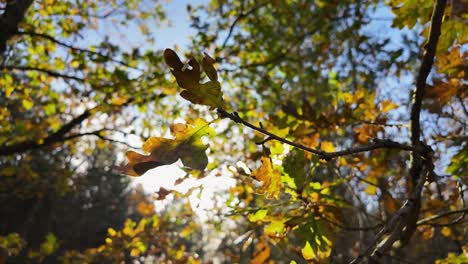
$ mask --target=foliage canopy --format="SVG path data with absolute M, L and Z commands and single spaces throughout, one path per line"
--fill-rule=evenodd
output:
M 127 164 L 116 168 L 129 176 L 140 176 L 157 167 L 178 163 L 187 174 L 177 184 L 190 179 L 204 180 L 216 176 L 233 178 L 237 183 L 215 198 L 225 203 L 214 205 L 210 219 L 200 227 L 188 203 L 181 202 L 158 212 L 142 192 L 129 199 L 128 212 L 118 212 L 122 223 L 109 223 L 101 244 L 60 249 L 54 232 L 39 235 L 46 242 L 34 241 L 28 254 L 22 254 L 26 237 L 16 227 L 1 228 L 0 247 L 6 255 L 43 259 L 53 254 L 65 261 L 127 261 L 148 259 L 195 263 L 214 257 L 230 262 L 268 263 L 289 261 L 293 263 L 373 263 L 381 261 L 463 263 L 468 259 L 466 229 L 466 176 L 468 172 L 466 73 L 468 40 L 466 3 L 460 0 L 320 1 L 236 1 L 214 0 L 204 5 L 187 8 L 196 34 L 184 59 L 177 48 L 160 51 L 119 46 L 112 35 L 98 29 L 110 24 L 123 26 L 128 32 L 139 27 L 143 44 L 154 42 L 150 24 L 166 18 L 159 1 L 111 1 L 2 1 L 0 51 L 2 55 L 0 82 L 0 132 L 1 180 L 14 186 L 17 181 L 33 187 L 43 171 L 25 160 L 39 162 L 58 175 L 56 193 L 79 193 L 68 181 L 77 177 L 76 164 L 64 158 L 84 160 L 90 173 L 79 177 L 94 179 L 90 159 L 94 154 L 93 148 L 104 150 L 115 144 L 128 144 L 130 136 L 141 136 L 143 154 L 133 150 L 126 151 Z M 221 240 L 215 252 L 204 255 L 208 245 L 200 246 L 200 229 L 210 227 Z M 195 187 L 185 193 L 161 188 L 156 199 L 180 201 L 193 195 Z M 38 152 L 50 149 L 50 162 L 46 163 Z M 22 203 L 31 197 L 12 193 Z M 444 244 L 439 249 L 429 248 L 435 243 Z M 40 196 L 43 190 L 39 188 L 31 195 Z M 122 187 L 117 193 L 127 198 Z M 82 38 L 93 32 L 97 37 Z M 138 216 L 131 216 L 132 210 L 138 210 Z

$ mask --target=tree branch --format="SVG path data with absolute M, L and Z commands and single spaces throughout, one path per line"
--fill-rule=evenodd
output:
M 9 39 L 14 35 L 17 30 L 19 24 L 24 18 L 26 12 L 33 2 L 33 0 L 11 0 L 7 1 L 4 12 L 0 17 L 0 56 L 2 56 L 6 49 L 6 44 Z
M 300 144 L 276 135 L 260 127 L 256 126 L 241 118 L 239 116 L 236 112 L 230 113 L 223 109 L 219 108 L 217 110 L 221 118 L 228 118 L 237 123 L 240 123 L 252 129 L 262 133 L 268 136 L 267 140 L 276 140 L 292 146 L 303 150 L 316 155 L 321 159 L 329 161 L 334 158 L 370 151 L 383 148 L 390 149 L 397 149 L 411 151 L 416 150 L 410 146 L 409 146 L 389 140 L 385 140 L 375 139 L 373 144 L 365 146 L 361 146 L 341 151 L 331 152 L 326 152 L 322 150 L 310 148 L 306 146 Z
M 1 67 L 1 69 L 13 70 L 28 71 L 34 71 L 46 73 L 47 75 L 59 78 L 69 79 L 81 82 L 85 82 L 85 79 L 80 77 L 63 74 L 61 73 L 46 69 L 33 67 L 27 66 L 20 66 L 6 65 Z
M 242 14 L 239 14 L 231 25 L 229 29 L 228 34 L 222 44 L 221 49 L 224 49 L 232 35 L 234 29 L 237 23 L 244 18 L 248 16 L 267 4 L 269 2 L 267 1 L 254 7 L 245 13 L 243 12 L 240 13 Z
M 412 151 L 412 159 L 410 171 L 411 180 L 414 186 L 406 202 L 395 214 L 390 221 L 379 233 L 364 254 L 355 259 L 352 263 L 359 263 L 366 262 L 377 263 L 379 258 L 386 254 L 392 247 L 396 240 L 401 240 L 403 245 L 409 240 L 416 229 L 421 203 L 421 192 L 427 175 L 433 172 L 433 166 L 431 149 L 420 140 L 421 129 L 420 118 L 422 102 L 427 78 L 432 67 L 439 37 L 440 36 L 442 20 L 446 4 L 446 0 L 436 0 L 432 13 L 429 38 L 416 81 L 416 89 L 411 112 L 411 139 L 412 147 L 419 151 Z M 382 239 L 385 234 L 389 235 L 384 239 Z
M 411 140 L 413 145 L 416 145 L 419 141 L 420 133 L 421 129 L 420 124 L 420 117 L 422 102 L 424 96 L 427 78 L 432 68 L 437 47 L 438 40 L 441 33 L 441 25 L 446 4 L 446 0 L 437 0 L 434 7 L 431 22 L 429 40 L 425 47 L 425 51 L 423 56 L 421 65 L 416 82 L 416 88 L 411 113 Z
M 140 149 L 140 148 L 127 143 L 128 142 L 125 142 L 110 138 L 103 135 L 102 134 L 101 132 L 110 130 L 108 129 L 101 129 L 99 130 L 75 134 L 70 135 L 63 138 L 63 141 L 66 141 L 85 136 L 95 136 L 105 141 L 111 142 L 114 143 L 121 144 L 133 149 Z
M 0 147 L 0 156 L 5 156 L 23 152 L 30 150 L 36 149 L 51 145 L 58 142 L 61 142 L 69 139 L 65 139 L 64 136 L 76 126 L 80 124 L 90 116 L 91 116 L 92 110 L 86 110 L 81 114 L 73 119 L 69 122 L 64 125 L 58 130 L 54 133 L 48 136 L 42 140 L 30 140 Z
M 71 45 L 61 41 L 49 35 L 41 33 L 38 33 L 30 31 L 17 31 L 16 34 L 19 35 L 28 35 L 30 36 L 43 38 L 55 43 L 61 46 L 77 51 L 90 54 L 93 54 L 103 58 L 130 68 L 137 69 L 138 69 L 122 61 L 113 59 L 111 56 L 103 54 L 103 53 L 92 51 L 90 50 L 77 47 Z
M 52 145 L 56 143 L 67 141 L 79 137 L 89 135 L 94 135 L 106 140 L 122 144 L 125 143 L 97 134 L 96 135 L 97 131 L 75 134 L 66 136 L 70 131 L 79 125 L 88 118 L 97 110 L 99 106 L 94 108 L 87 110 L 64 125 L 58 130 L 54 133 L 42 139 L 36 140 L 28 140 L 21 142 L 16 143 L 9 145 L 0 146 L 0 156 L 5 156 L 24 152 L 30 150 L 37 149 Z M 164 98 L 167 94 L 155 94 L 147 97 L 139 103 L 142 103 L 155 100 L 157 98 Z M 119 106 L 120 109 L 127 106 L 134 102 L 135 102 L 135 98 L 131 97 L 126 102 Z M 98 131 L 109 130 L 107 129 L 96 130 Z M 135 147 L 129 145 L 130 147 L 135 148 Z
M 465 217 L 468 212 L 468 208 L 457 209 L 459 210 L 448 211 L 443 213 L 419 220 L 417 223 L 418 227 L 420 225 L 432 225 L 443 226 L 452 225 L 458 223 Z M 454 214 L 460 214 L 458 213 L 463 214 L 458 218 L 454 221 L 447 224 L 439 224 L 431 223 L 432 221 Z

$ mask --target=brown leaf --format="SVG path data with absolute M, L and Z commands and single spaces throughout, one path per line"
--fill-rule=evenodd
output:
M 182 69 L 183 65 L 183 64 L 177 54 L 171 49 L 165 49 L 164 54 L 165 61 L 167 65 L 171 67 L 172 69 L 176 69 L 178 70 Z
M 168 194 L 169 195 L 171 192 L 171 191 L 164 188 L 165 187 L 160 187 L 159 191 L 156 192 L 157 196 L 156 200 L 164 200 Z
M 217 81 L 218 79 L 217 71 L 216 70 L 213 65 L 214 63 L 214 61 L 208 54 L 204 53 L 205 56 L 203 57 L 202 61 L 202 65 L 203 69 L 208 77 L 211 81 Z

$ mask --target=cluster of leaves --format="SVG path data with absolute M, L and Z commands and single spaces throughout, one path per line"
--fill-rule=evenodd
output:
M 196 221 L 189 203 L 176 204 L 172 206 L 173 212 L 168 211 L 156 214 L 154 208 L 153 202 L 143 195 L 144 200 L 138 202 L 137 212 L 143 217 L 136 221 L 129 218 L 125 220 L 123 227 L 119 230 L 112 228 L 108 228 L 105 240 L 105 243 L 95 248 L 89 248 L 82 252 L 74 251 L 67 251 L 63 257 L 64 261 L 68 263 L 84 262 L 89 263 L 112 262 L 128 262 L 142 260 L 146 260 L 163 263 L 171 262 L 176 263 L 200 263 L 199 258 L 203 254 L 201 245 L 196 242 L 201 239 L 200 228 Z M 172 220 L 174 216 L 178 217 L 176 221 Z
M 146 260 L 196 263 L 203 258 L 198 225 L 189 206 L 184 203 L 173 214 L 155 213 L 154 204 L 141 193 L 130 199 L 130 206 L 124 206 L 123 186 L 127 184 L 109 172 L 109 153 L 99 154 L 100 163 L 89 159 L 97 152 L 107 149 L 120 138 L 135 133 L 131 127 L 141 127 L 144 155 L 134 151 L 127 151 L 128 164 L 119 168 L 125 174 L 139 176 L 156 167 L 181 162 L 188 174 L 199 178 L 211 174 L 202 172 L 207 168 L 216 175 L 228 175 L 236 180 L 236 185 L 229 189 L 226 206 L 210 220 L 224 238 L 218 249 L 221 258 L 256 263 L 279 261 L 343 263 L 377 255 L 389 259 L 423 262 L 466 262 L 466 236 L 461 226 L 466 220 L 466 176 L 468 167 L 466 89 L 466 9 L 461 0 L 443 1 L 358 0 L 334 1 L 228 1 L 214 0 L 205 6 L 189 9 L 193 27 L 197 30 L 191 48 L 194 52 L 185 63 L 173 50 L 143 51 L 137 45 L 154 42 L 150 24 L 165 20 L 160 1 L 67 1 L 45 0 L 41 1 L 0 1 L 0 186 L 3 215 L 14 215 L 18 221 L 1 220 L 0 241 L 1 259 L 47 261 L 60 257 L 68 262 L 129 262 Z M 139 27 L 142 42 L 126 48 L 108 29 L 113 25 L 132 32 Z M 93 227 L 99 235 L 91 241 L 82 242 L 82 227 Z M 48 219 L 82 219 L 50 228 Z M 161 189 L 157 195 L 160 200 L 178 195 L 176 191 Z M 212 50 L 216 61 L 204 52 L 201 59 L 195 58 L 199 50 Z M 82 160 L 90 172 L 83 174 L 74 163 Z M 189 105 L 174 98 L 178 86 Z M 172 138 L 164 131 L 153 137 L 162 124 L 171 130 Z M 182 115 L 186 123 L 168 124 Z M 441 246 L 428 252 L 429 245 L 436 242 Z M 234 228 L 222 228 L 229 225 L 228 216 L 234 221 Z M 168 67 L 176 81 L 167 80 Z M 87 136 L 98 138 L 90 141 L 79 140 Z M 69 212 L 73 217 L 56 217 Z M 226 124 L 227 118 L 239 125 Z
M 241 216 L 250 223 L 244 239 L 244 249 L 256 239 L 257 243 L 252 249 L 252 262 L 261 263 L 277 258 L 269 247 L 282 247 L 284 255 L 296 260 L 322 261 L 331 258 L 337 261 L 348 261 L 364 251 L 362 238 L 353 235 L 342 241 L 334 239 L 344 233 L 360 231 L 371 237 L 370 231 L 379 229 L 405 209 L 404 201 L 410 196 L 416 184 L 409 176 L 407 147 L 397 146 L 388 139 L 397 138 L 404 142 L 410 140 L 408 125 L 394 119 L 394 109 L 405 112 L 404 99 L 396 97 L 384 98 L 376 96 L 387 91 L 377 85 L 393 73 L 395 78 L 409 73 L 420 65 L 415 56 L 418 52 L 418 38 L 407 39 L 407 45 L 392 50 L 387 39 L 382 40 L 363 31 L 365 25 L 372 24 L 370 16 L 377 8 L 378 1 L 362 3 L 358 1 L 304 1 L 272 4 L 247 1 L 236 3 L 225 1 L 213 1 L 212 6 L 204 10 L 206 17 L 217 17 L 211 24 L 195 15 L 201 10 L 193 10 L 194 25 L 200 32 L 193 48 L 214 46 L 215 53 L 229 68 L 214 71 L 213 60 L 205 53 L 201 65 L 192 57 L 184 64 L 173 50 L 164 51 L 165 60 L 182 91 L 181 96 L 193 104 L 207 105 L 212 110 L 216 108 L 219 118 L 226 118 L 254 130 L 253 134 L 244 134 L 243 142 L 224 149 L 228 157 L 233 152 L 251 152 L 242 158 L 248 166 L 260 166 L 249 173 L 244 167 L 230 168 L 229 172 L 241 181 L 232 189 L 228 205 L 236 217 Z M 440 160 L 451 158 L 445 154 L 448 147 L 457 150 L 448 168 L 438 168 L 434 171 L 446 170 L 451 177 L 439 177 L 432 171 L 428 181 L 436 181 L 422 192 L 422 205 L 417 214 L 417 239 L 435 240 L 434 228 L 443 225 L 437 237 L 456 244 L 466 241 L 459 226 L 466 213 L 464 197 L 466 186 L 463 178 L 466 162 L 466 145 L 463 141 L 467 114 L 465 107 L 466 95 L 463 91 L 463 64 L 467 56 L 460 51 L 467 38 L 461 33 L 450 34 L 453 23 L 457 28 L 462 15 L 453 2 L 444 12 L 445 17 L 436 55 L 436 72 L 426 89 L 424 120 L 440 119 L 451 124 L 449 128 L 438 123 L 416 122 L 407 110 L 406 118 L 415 126 L 424 126 L 424 142 L 438 142 L 430 145 Z M 433 2 L 425 0 L 423 8 L 415 1 L 390 1 L 395 17 L 392 28 L 413 27 L 417 22 L 424 26 L 420 35 L 428 40 Z M 224 103 L 218 79 L 221 70 L 229 81 L 228 101 L 240 112 L 230 112 L 231 107 Z M 405 245 L 405 252 L 396 247 L 392 249 L 409 258 L 416 258 L 423 250 L 416 245 Z M 129 156 L 130 166 L 146 162 L 138 157 Z M 329 26 L 320 27 L 318 23 L 303 22 L 312 17 Z M 210 81 L 201 85 L 201 67 Z M 228 33 L 221 46 L 218 38 L 223 30 Z M 239 135 L 233 132 L 221 138 L 226 141 Z M 450 193 L 450 206 L 441 201 L 448 198 L 443 193 Z M 341 248 L 340 256 L 331 254 L 333 248 Z M 263 119 L 258 127 L 249 121 Z M 442 251 L 428 259 L 444 256 Z M 217 162 L 222 163 L 223 155 L 217 155 Z M 369 205 L 362 203 L 364 199 L 371 201 Z M 157 149 L 150 149 L 150 153 L 158 153 Z M 242 28 L 236 33 L 235 26 Z

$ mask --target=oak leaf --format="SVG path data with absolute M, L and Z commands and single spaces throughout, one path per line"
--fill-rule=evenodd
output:
M 202 65 L 194 58 L 190 59 L 186 66 L 184 65 L 176 53 L 170 49 L 166 49 L 164 52 L 164 56 L 166 63 L 170 68 L 172 73 L 176 79 L 178 86 L 185 90 L 181 91 L 181 96 L 185 99 L 195 104 L 207 105 L 213 108 L 224 108 L 225 105 L 222 97 L 221 86 L 218 80 L 217 72 L 213 65 L 214 60 L 206 54 L 202 60 Z M 200 83 L 201 77 L 201 72 L 202 68 L 210 80 L 205 83 Z
M 262 186 L 258 189 L 258 193 L 266 193 L 268 198 L 278 198 L 282 187 L 281 177 L 281 173 L 273 167 L 270 157 L 262 156 L 261 160 L 262 162 L 262 166 L 256 169 L 252 172 L 251 176 L 262 183 Z
M 157 167 L 174 163 L 180 158 L 184 166 L 198 170 L 204 170 L 207 165 L 208 161 L 205 151 L 208 146 L 202 142 L 202 137 L 214 134 L 214 130 L 210 128 L 208 123 L 201 119 L 196 119 L 192 125 L 180 124 L 173 125 L 171 129 L 175 139 L 156 137 L 151 137 L 143 144 L 142 148 L 144 152 L 150 153 L 149 155 L 145 155 L 132 151 L 127 151 L 126 155 L 129 163 L 116 169 L 123 173 L 132 176 L 140 176 L 149 170 Z

